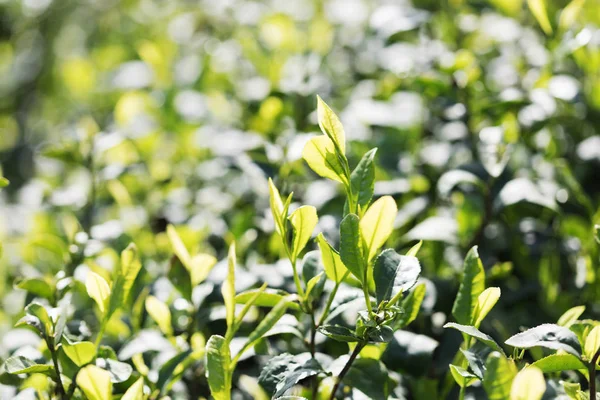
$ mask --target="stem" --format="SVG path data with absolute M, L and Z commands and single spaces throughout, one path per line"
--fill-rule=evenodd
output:
M 356 346 L 350 357 L 337 378 L 336 383 L 332 391 L 330 396 L 330 400 L 334 400 L 336 394 L 343 379 L 351 367 L 352 364 L 362 349 L 366 344 L 365 342 L 359 342 Z
M 329 313 L 332 304 L 341 282 L 345 280 L 345 279 L 349 273 L 349 271 L 347 271 L 340 282 L 336 282 L 336 283 L 332 291 L 329 296 L 327 303 L 323 312 L 317 324 L 317 327 L 321 326 Z
M 98 349 L 100 345 L 105 331 L 107 321 L 104 317 L 101 323 L 100 329 L 96 338 L 95 343 L 96 350 Z
M 459 400 L 464 400 L 465 396 L 465 387 L 461 386 L 460 389 L 459 396 Z
M 46 339 L 46 343 L 51 354 L 52 362 L 53 362 L 57 377 L 56 381 L 57 385 L 57 390 L 59 394 L 61 399 L 65 400 L 67 399 L 65 390 L 60 375 L 60 371 L 58 359 L 56 350 L 54 346 L 53 340 Z M 72 385 L 75 383 L 73 381 Z
M 372 315 L 373 313 L 368 286 L 367 282 L 362 285 L 365 301 L 369 314 Z
M 596 398 L 596 364 L 600 355 L 600 350 L 598 350 L 593 357 L 589 366 L 589 390 L 590 398 L 591 400 L 595 400 Z

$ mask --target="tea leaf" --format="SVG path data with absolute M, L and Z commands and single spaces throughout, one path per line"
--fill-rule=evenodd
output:
M 467 387 L 474 383 L 478 380 L 478 377 L 472 374 L 463 368 L 452 364 L 450 364 L 450 371 L 456 383 L 461 387 Z
M 337 341 L 344 342 L 357 342 L 362 341 L 362 338 L 356 335 L 354 331 L 346 327 L 338 325 L 323 325 L 318 328 L 318 331 L 328 337 Z
M 4 367 L 6 371 L 10 374 L 40 373 L 48 374 L 55 369 L 52 365 L 39 364 L 32 360 L 22 356 L 12 356 L 7 359 L 4 363 Z
M 130 386 L 124 394 L 121 400 L 143 400 L 144 398 L 143 387 L 144 389 L 144 379 L 145 378 L 141 377 Z
M 358 165 L 351 174 L 350 181 L 352 192 L 355 198 L 355 202 L 363 209 L 367 207 L 373 197 L 375 176 L 374 158 L 378 148 L 374 148 L 364 154 Z
M 559 372 L 563 371 L 574 370 L 586 370 L 587 368 L 585 364 L 577 357 L 571 354 L 553 354 L 546 357 L 540 359 L 536 361 L 532 364 L 541 370 L 545 373 Z
M 378 250 L 387 240 L 393 230 L 393 226 L 397 211 L 397 207 L 393 198 L 389 196 L 383 196 L 372 204 L 368 209 L 363 217 L 360 221 L 360 227 L 361 235 L 365 244 L 365 248 L 367 255 L 367 260 L 370 261 L 376 254 Z
M 284 300 L 289 308 L 296 310 L 300 310 L 298 303 L 294 302 L 293 299 L 298 297 L 281 290 L 269 289 L 262 291 L 258 289 L 253 289 L 239 293 L 235 297 L 235 302 L 238 304 L 245 304 L 252 299 L 253 299 L 256 294 L 259 293 L 253 303 L 253 305 L 261 307 L 273 307 L 283 300 Z
M 339 159 L 335 151 L 334 143 L 327 136 L 318 136 L 309 140 L 306 144 L 303 150 L 302 155 L 303 158 L 314 172 L 321 176 L 347 185 L 348 184 L 348 180 L 345 175 L 344 168 Z
M 126 300 L 142 266 L 139 258 L 138 249 L 132 242 L 121 254 L 121 275 L 123 280 L 122 289 L 122 299 Z
M 93 360 L 96 355 L 96 347 L 93 342 L 85 341 L 72 344 L 64 343 L 62 347 L 65 353 L 76 365 L 80 367 L 85 365 L 89 363 Z
M 553 31 L 547 12 L 546 4 L 545 0 L 527 0 L 527 3 L 532 13 L 536 19 L 543 31 L 549 36 Z
M 475 245 L 468 253 L 464 262 L 464 271 L 463 276 L 452 310 L 452 314 L 459 324 L 468 325 L 473 322 L 478 301 L 480 295 L 486 287 L 484 282 L 485 276 L 484 270 Z
M 483 384 L 485 390 L 488 396 L 489 400 L 506 400 L 510 397 L 512 382 L 517 373 L 517 369 L 513 361 L 508 359 L 499 353 L 493 352 L 488 357 L 486 364 L 486 370 L 484 375 Z
M 566 311 L 558 320 L 557 325 L 563 326 L 568 328 L 576 322 L 581 315 L 582 315 L 586 308 L 585 306 L 576 306 Z
M 488 288 L 481 293 L 478 297 L 477 303 L 474 315 L 474 320 L 473 325 L 478 328 L 483 320 L 495 305 L 499 299 L 501 294 L 500 288 L 492 287 L 493 288 Z
M 250 334 L 246 343 L 237 355 L 240 355 L 249 348 L 255 345 L 257 341 L 261 339 L 281 318 L 285 313 L 287 309 L 287 300 L 282 299 L 271 310 L 260 322 L 254 331 Z
M 164 393 L 169 381 L 173 378 L 173 374 L 177 367 L 182 364 L 184 360 L 188 358 L 192 354 L 192 350 L 186 350 L 174 356 L 165 363 L 160 369 L 158 375 L 158 379 L 156 385 L 161 392 Z
M 455 329 L 472 337 L 480 341 L 488 346 L 494 350 L 504 355 L 504 352 L 500 346 L 494 341 L 492 337 L 488 335 L 483 333 L 473 326 L 456 324 L 457 323 L 448 323 L 444 325 L 444 328 L 450 328 Z
M 546 389 L 546 383 L 542 371 L 538 368 L 534 366 L 528 366 L 517 374 L 513 381 L 510 396 L 510 400 L 541 400 Z
M 308 242 L 318 222 L 318 218 L 316 208 L 312 206 L 301 206 L 292 213 L 289 218 L 294 231 L 292 250 L 292 256 L 294 260 L 297 258 Z
M 415 286 L 406 298 L 402 300 L 401 307 L 404 312 L 400 314 L 395 326 L 400 329 L 405 327 L 415 320 L 420 310 L 422 302 L 425 297 L 426 291 L 426 285 L 423 283 Z
M 17 288 L 22 289 L 37 296 L 48 299 L 52 299 L 54 295 L 54 289 L 51 285 L 46 279 L 40 278 L 28 278 L 30 279 L 25 279 L 19 282 L 15 285 Z
M 543 324 L 515 335 L 508 339 L 505 343 L 511 346 L 519 348 L 529 348 L 539 346 L 549 348 L 555 350 L 563 350 L 578 357 L 581 355 L 581 348 L 577 336 L 567 328 L 552 324 Z
M 584 347 L 584 354 L 588 360 L 593 360 L 594 356 L 600 349 L 600 326 L 595 326 L 587 336 Z
M 107 307 L 107 302 L 109 298 L 110 294 L 110 288 L 106 280 L 99 275 L 89 270 L 86 280 L 85 284 L 88 295 L 96 302 L 99 308 L 100 312 L 104 314 Z
M 349 271 L 361 282 L 364 280 L 364 261 L 362 251 L 362 243 L 359 228 L 359 219 L 357 215 L 353 214 L 349 214 L 340 222 L 340 258 Z
M 419 276 L 421 269 L 417 258 L 410 256 L 401 256 L 392 249 L 386 249 L 375 260 L 373 272 L 373 278 L 375 282 L 377 299 L 378 304 L 385 300 L 389 300 L 399 294 L 412 288 L 415 284 Z
M 231 361 L 230 356 L 229 343 L 222 336 L 216 335 L 211 336 L 206 345 L 205 363 L 206 367 L 206 377 L 208 381 L 211 393 L 215 400 L 229 400 L 231 391 L 230 370 L 229 371 Z
M 344 129 L 338 117 L 324 101 L 317 94 L 317 114 L 319 126 L 322 131 L 331 141 L 335 143 L 343 155 L 345 152 L 345 134 Z
M 282 224 L 285 219 L 288 215 L 284 215 L 284 205 L 279 192 L 273 182 L 271 178 L 268 179 L 270 198 L 270 206 L 273 218 L 275 222 L 276 231 L 279 235 L 283 235 L 285 229 Z
M 145 301 L 146 310 L 151 317 L 158 325 L 160 329 L 165 335 L 170 336 L 173 334 L 172 326 L 171 321 L 171 313 L 168 306 L 157 298 L 153 296 L 148 296 Z
M 191 258 L 190 263 L 190 271 L 191 283 L 192 287 L 194 287 L 205 281 L 213 267 L 217 264 L 217 260 L 214 256 L 207 254 L 197 254 Z
M 339 254 L 329 244 L 324 237 L 321 232 L 317 237 L 318 244 L 321 251 L 322 259 L 327 277 L 337 283 L 342 281 L 343 278 L 347 271 L 347 270 L 342 261 Z
M 112 397 L 112 383 L 108 372 L 94 365 L 88 365 L 80 370 L 77 375 L 76 381 L 78 386 L 89 400 L 110 400 Z

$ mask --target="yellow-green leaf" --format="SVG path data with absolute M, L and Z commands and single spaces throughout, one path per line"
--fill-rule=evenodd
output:
M 517 372 L 517 369 L 514 362 L 497 352 L 492 352 L 488 357 L 486 361 L 486 369 L 484 374 L 483 385 L 489 400 L 508 400 L 510 396 L 512 382 Z
M 143 400 L 144 398 L 143 387 L 144 389 L 144 378 L 140 377 L 134 384 L 129 387 L 121 399 L 122 400 Z
M 228 257 L 228 274 L 226 280 L 222 285 L 221 292 L 223 297 L 226 310 L 226 320 L 228 328 L 234 325 L 235 314 L 235 276 L 236 258 L 235 245 L 233 242 L 229 248 Z
M 110 295 L 110 288 L 106 280 L 99 275 L 91 271 L 89 271 L 87 275 L 85 286 L 88 294 L 97 304 L 101 312 L 104 313 L 106 309 L 107 301 Z
M 453 377 L 457 384 L 461 387 L 467 387 L 473 384 L 478 380 L 477 376 L 469 372 L 465 369 L 459 366 L 454 365 L 450 363 L 450 370 Z
M 584 353 L 588 360 L 592 360 L 594 356 L 600 349 L 600 326 L 595 326 L 590 332 L 587 337 L 585 342 L 584 349 Z
M 364 215 L 359 224 L 361 235 L 365 244 L 365 248 L 367 252 L 367 260 L 369 261 L 376 255 L 378 250 L 385 242 L 389 237 L 393 230 L 394 221 L 397 213 L 397 207 L 394 199 L 390 196 L 383 196 L 372 204 Z
M 283 217 L 284 205 L 282 199 L 278 190 L 270 177 L 268 181 L 269 186 L 270 198 L 270 206 L 273 218 L 275 222 L 276 231 L 281 235 L 283 235 L 283 230 L 282 223 L 287 215 Z
M 231 389 L 231 374 L 230 367 L 231 359 L 228 340 L 218 335 L 212 335 L 209 339 L 206 345 L 205 361 L 206 369 L 206 377 L 208 381 L 211 393 L 215 400 L 229 400 Z
M 292 213 L 289 218 L 293 228 L 294 232 L 292 251 L 293 260 L 297 258 L 308 242 L 318 222 L 318 218 L 316 208 L 312 206 L 301 206 Z
M 337 283 L 342 281 L 343 277 L 347 273 L 347 269 L 342 262 L 339 254 L 331 246 L 324 237 L 321 232 L 317 237 L 317 241 L 320 249 L 326 275 L 330 279 Z
M 109 372 L 94 365 L 88 365 L 80 370 L 77 375 L 76 381 L 78 386 L 84 393 L 88 400 L 111 400 L 112 396 L 112 385 Z
M 411 256 L 416 257 L 417 254 L 421 247 L 423 243 L 423 242 L 421 239 L 418 243 L 411 247 L 407 253 L 406 254 L 407 256 Z
M 171 322 L 171 313 L 168 306 L 166 304 L 155 297 L 150 295 L 146 298 L 145 303 L 146 310 L 150 316 L 158 325 L 161 331 L 166 335 L 171 336 L 173 332 Z
M 423 283 L 414 287 L 407 297 L 401 301 L 401 308 L 405 311 L 399 317 L 396 327 L 403 328 L 412 322 L 417 316 L 420 310 L 421 305 L 424 299 L 426 292 L 426 285 Z
M 477 306 L 479 295 L 485 290 L 485 273 L 475 245 L 468 253 L 464 262 L 464 271 L 463 276 L 452 310 L 452 314 L 458 323 L 465 325 L 470 325 L 474 319 L 475 310 Z
M 205 254 L 201 253 L 196 255 L 191 258 L 190 263 L 190 273 L 192 286 L 194 287 L 203 282 L 208 276 L 210 272 L 217 262 L 217 260 L 213 255 Z
M 168 225 L 166 232 L 174 252 L 184 266 L 189 269 L 189 264 L 191 257 L 185 245 L 181 239 L 173 225 Z
M 475 309 L 473 325 L 478 328 L 483 320 L 495 305 L 499 299 L 501 294 L 500 288 L 496 287 L 492 287 L 483 291 L 478 297 L 477 304 Z
M 347 185 L 348 181 L 344 173 L 344 169 L 335 151 L 335 147 L 332 141 L 327 136 L 318 136 L 309 140 L 304 147 L 302 154 L 303 158 L 312 170 L 322 177 L 337 181 Z
M 575 323 L 578 319 L 583 313 L 587 307 L 583 306 L 576 306 L 566 311 L 558 320 L 557 324 L 568 328 Z
M 516 376 L 512 384 L 510 395 L 510 400 L 541 400 L 546 389 L 546 383 L 542 371 L 538 368 L 534 366 L 528 366 L 519 372 Z
M 547 9 L 546 5 L 545 0 L 528 0 L 527 2 L 530 9 L 543 31 L 548 35 L 552 33 L 552 27 L 547 13 Z
M 80 367 L 91 362 L 96 355 L 96 347 L 93 342 L 86 341 L 75 343 L 74 344 L 64 343 L 62 347 L 65 353 L 76 365 Z
M 345 132 L 340 120 L 330 107 L 317 95 L 317 113 L 319 125 L 323 133 L 332 141 L 337 144 L 342 154 L 345 154 Z
M 563 31 L 569 29 L 573 25 L 582 9 L 586 0 L 572 0 L 562 11 L 560 15 L 559 24 L 559 29 Z
M 123 292 L 123 296 L 122 298 L 126 300 L 130 291 L 139 272 L 142 266 L 140 261 L 138 252 L 137 247 L 132 242 L 121 254 L 121 275 L 123 280 L 123 284 L 122 288 Z

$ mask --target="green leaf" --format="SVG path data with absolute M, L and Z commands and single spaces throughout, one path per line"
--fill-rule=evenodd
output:
M 553 31 L 547 12 L 546 4 L 545 0 L 527 0 L 528 5 L 532 13 L 536 19 L 542 29 L 546 34 L 546 35 L 550 35 Z
M 261 307 L 273 307 L 283 300 L 285 300 L 288 307 L 296 310 L 300 310 L 299 304 L 294 301 L 298 297 L 282 290 L 268 289 L 261 291 L 258 289 L 253 289 L 239 293 L 235 297 L 235 303 L 240 304 L 247 304 L 258 292 L 258 295 L 252 304 Z
M 493 350 L 489 347 L 483 343 L 478 341 L 468 349 L 459 349 L 464 356 L 468 362 L 470 368 L 473 373 L 481 380 L 483 380 L 486 368 L 485 364 L 486 360 L 489 355 Z
M 377 299 L 378 304 L 385 300 L 389 300 L 401 293 L 408 290 L 414 286 L 419 276 L 421 269 L 417 258 L 410 256 L 401 256 L 392 249 L 386 249 L 375 260 L 373 272 L 373 278 L 375 282 Z
M 205 361 L 206 371 L 206 377 L 208 381 L 211 393 L 215 400 L 229 400 L 231 391 L 230 364 L 231 360 L 230 356 L 229 343 L 222 336 L 216 335 L 211 336 L 206 345 Z
M 160 368 L 156 385 L 160 392 L 164 393 L 169 383 L 173 377 L 173 375 L 177 367 L 192 354 L 192 350 L 186 350 L 174 356 L 170 359 Z
M 582 315 L 586 308 L 585 306 L 576 306 L 566 311 L 558 320 L 557 325 L 559 325 L 568 328 L 576 322 L 581 315 Z
M 517 369 L 513 361 L 508 359 L 499 353 L 493 352 L 488 357 L 486 364 L 486 369 L 483 381 L 483 385 L 489 400 L 508 400 L 510 396 L 512 382 L 517 373 Z
M 491 287 L 483 291 L 478 297 L 477 303 L 474 315 L 474 320 L 473 325 L 478 328 L 483 320 L 495 305 L 499 299 L 501 294 L 500 288 L 495 287 Z
M 127 300 L 131 289 L 138 274 L 142 266 L 139 256 L 138 249 L 132 242 L 121 254 L 121 264 L 120 275 L 123 281 L 122 286 L 122 299 Z
M 97 274 L 89 270 L 86 280 L 85 284 L 87 292 L 90 298 L 92 298 L 97 304 L 101 313 L 104 314 L 107 308 L 107 303 L 111 292 L 108 284 L 104 278 Z
M 301 355 L 294 355 L 287 353 L 282 353 L 271 358 L 267 361 L 260 374 L 259 379 L 260 384 L 268 393 L 272 394 L 276 392 L 278 384 L 283 381 L 290 371 L 292 371 L 301 365 L 306 361 L 300 360 Z
M 572 370 L 587 370 L 587 366 L 577 357 L 571 354 L 553 354 L 546 357 L 540 359 L 536 361 L 532 364 L 541 370 L 545 373 L 559 372 L 563 371 Z
M 364 155 L 357 166 L 351 174 L 350 181 L 352 192 L 355 198 L 355 202 L 363 209 L 367 207 L 373 197 L 374 191 L 375 171 L 374 162 L 374 158 L 378 148 L 374 148 L 364 154 Z
M 426 286 L 423 282 L 423 284 L 416 285 L 406 298 L 402 301 L 401 306 L 404 312 L 400 314 L 400 315 L 396 323 L 396 328 L 400 329 L 405 327 L 415 320 L 420 310 L 421 305 L 425 297 L 426 291 Z
M 0 188 L 3 188 L 9 185 L 10 182 L 5 178 L 4 177 L 0 177 Z
M 563 350 L 578 357 L 581 355 L 581 347 L 577 336 L 567 328 L 552 324 L 543 324 L 515 335 L 508 339 L 505 343 L 511 346 L 519 348 L 528 348 L 540 346 L 555 350 Z
M 423 243 L 423 241 L 421 240 L 410 249 L 409 250 L 406 254 L 407 256 L 411 256 L 416 257 L 417 254 L 421 247 Z
M 80 367 L 85 365 L 89 363 L 93 360 L 96 355 L 96 347 L 93 342 L 86 341 L 71 344 L 67 343 L 63 343 L 62 348 L 65 353 L 76 365 Z
M 174 226 L 169 224 L 166 230 L 167 236 L 171 244 L 173 251 L 182 263 L 189 271 L 189 265 L 191 257 L 185 245 L 181 239 Z
M 492 337 L 488 335 L 483 333 L 476 328 L 472 326 L 468 325 L 462 325 L 454 323 L 446 323 L 443 328 L 450 328 L 455 329 L 476 339 L 480 341 L 488 346 L 494 350 L 504 355 L 504 352 L 500 346 L 496 343 Z
M 335 152 L 335 145 L 327 136 L 318 136 L 310 139 L 306 144 L 302 153 L 302 157 L 314 172 L 321 176 L 347 185 L 348 181 L 344 172 L 344 168 Z
M 48 299 L 52 299 L 54 296 L 54 288 L 48 280 L 41 278 L 30 278 L 22 280 L 15 285 L 17 288 L 22 289 L 36 296 Z
M 274 184 L 271 178 L 268 179 L 270 198 L 270 206 L 272 214 L 274 220 L 277 233 L 282 236 L 285 231 L 285 227 L 283 226 L 283 222 L 288 215 L 283 215 L 284 209 L 284 204 L 281 198 L 281 196 L 278 190 Z
M 357 336 L 354 331 L 346 327 L 338 325 L 321 325 L 318 329 L 319 332 L 328 337 L 334 340 L 341 342 L 359 342 L 363 340 L 361 337 Z
M 390 196 L 383 196 L 373 203 L 368 209 L 361 220 L 359 225 L 362 238 L 365 244 L 365 249 L 367 253 L 367 260 L 370 261 L 376 255 L 379 248 L 387 241 L 393 230 L 393 226 L 397 212 L 397 207 L 394 199 Z
M 359 217 L 354 214 L 347 214 L 340 223 L 340 256 L 343 263 L 350 272 L 361 282 L 364 280 L 364 268 L 365 262 L 363 258 L 362 248 L 362 244 L 359 227 Z
M 587 336 L 584 346 L 584 354 L 588 360 L 592 360 L 597 352 L 600 350 L 600 326 L 595 326 L 590 332 Z
M 112 396 L 112 383 L 108 372 L 94 365 L 88 365 L 80 370 L 77 375 L 76 381 L 78 386 L 84 393 L 88 400 L 111 400 Z
M 224 300 L 226 311 L 226 320 L 228 328 L 234 325 L 233 324 L 235 319 L 235 272 L 236 262 L 235 243 L 232 243 L 229 248 L 228 257 L 228 274 L 226 279 L 221 288 L 221 292 Z
M 145 306 L 146 310 L 150 316 L 158 325 L 160 329 L 164 334 L 168 336 L 172 336 L 173 332 L 172 328 L 171 313 L 168 306 L 166 304 L 155 297 L 150 295 L 146 298 L 145 302 Z
M 197 254 L 191 258 L 190 263 L 190 269 L 191 283 L 192 287 L 194 287 L 205 281 L 213 267 L 217 264 L 217 260 L 214 256 L 207 254 Z
M 311 237 L 314 230 L 318 222 L 318 218 L 316 208 L 312 206 L 301 206 L 292 213 L 289 218 L 294 231 L 292 246 L 292 259 L 295 260 L 306 245 Z
M 45 306 L 36 302 L 34 302 L 26 306 L 25 310 L 28 315 L 36 318 L 39 322 L 39 326 L 36 326 L 41 333 L 46 337 L 54 337 L 54 326 L 51 319 Z
M 311 297 L 315 299 L 319 297 L 323 290 L 319 290 L 319 287 L 323 285 L 326 279 L 326 276 L 324 270 L 317 275 L 312 278 L 307 282 L 305 294 L 305 298 L 310 302 Z M 314 289 L 317 288 L 317 290 Z
M 172 257 L 169 263 L 168 277 L 170 281 L 173 285 L 181 294 L 185 299 L 191 302 L 192 300 L 192 291 L 191 276 L 189 270 L 186 268 L 178 257 Z
M 345 154 L 345 134 L 344 129 L 338 117 L 328 105 L 317 95 L 317 114 L 319 126 L 321 130 L 331 141 L 335 143 L 340 150 L 342 154 Z
M 528 366 L 519 372 L 514 379 L 512 385 L 510 396 L 510 400 L 541 400 L 546 389 L 546 383 L 542 371 L 538 368 L 534 366 Z
M 327 277 L 337 283 L 341 282 L 347 271 L 347 270 L 342 261 L 339 254 L 331 246 L 324 237 L 321 232 L 317 237 L 317 241 L 320 249 L 325 270 Z
M 145 378 L 141 377 L 131 385 L 124 394 L 121 400 L 143 400 L 144 398 L 143 390 L 144 386 L 144 379 Z
M 369 398 L 375 400 L 387 400 L 392 389 L 392 385 L 389 378 L 389 373 L 386 367 L 381 361 L 370 358 L 357 358 L 354 362 L 343 380 L 345 384 L 357 389 L 363 393 Z
M 285 313 L 287 309 L 287 299 L 282 299 L 278 304 L 273 307 L 270 311 L 260 322 L 253 332 L 249 336 L 247 341 L 243 347 L 238 354 L 237 357 L 241 356 L 245 351 L 256 344 L 281 318 Z
M 478 377 L 459 366 L 454 365 L 450 363 L 450 371 L 456 383 L 461 387 L 467 387 L 474 383 L 478 380 Z
M 479 295 L 485 290 L 485 276 L 484 269 L 477 251 L 477 246 L 474 246 L 468 253 L 464 262 L 464 273 L 452 310 L 452 314 L 459 324 L 468 325 L 474 321 L 475 312 L 477 305 Z
M 108 372 L 112 383 L 120 383 L 128 380 L 132 373 L 134 369 L 128 364 L 123 362 L 108 358 L 96 358 L 96 366 L 97 366 Z
M 562 32 L 566 30 L 573 26 L 584 5 L 586 0 L 572 0 L 562 11 L 560 15 L 559 24 L 559 28 Z
M 309 377 L 314 376 L 321 372 L 323 370 L 321 366 L 317 360 L 313 358 L 310 358 L 303 364 L 291 370 L 285 375 L 284 379 L 279 382 L 276 387 L 275 397 L 279 397 L 294 386 L 299 382 Z
M 48 374 L 55 369 L 52 365 L 39 364 L 32 360 L 22 356 L 12 356 L 5 360 L 4 365 L 5 370 L 10 374 L 40 373 Z

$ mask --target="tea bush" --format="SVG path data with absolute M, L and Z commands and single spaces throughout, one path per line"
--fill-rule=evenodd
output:
M 597 130 L 600 119 L 600 4 L 594 1 L 507 0 L 394 3 L 359 0 L 270 3 L 138 0 L 119 2 L 0 2 L 0 18 L 8 23 L 0 32 L 0 151 L 0 240 L 3 244 L 0 327 L 0 398 L 101 400 L 182 399 L 581 399 L 599 398 L 596 387 L 600 353 L 600 226 L 599 187 L 600 141 Z

